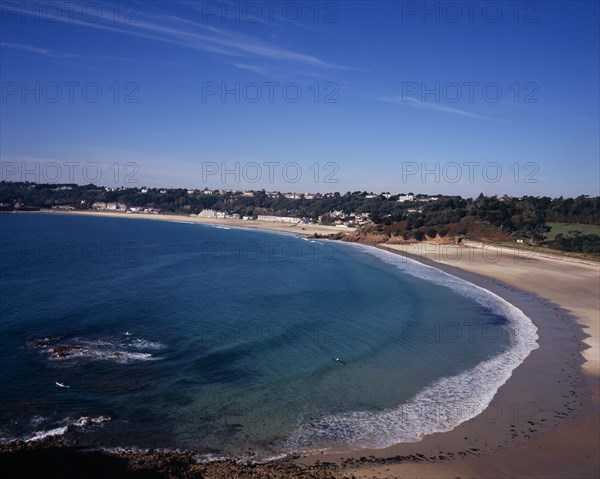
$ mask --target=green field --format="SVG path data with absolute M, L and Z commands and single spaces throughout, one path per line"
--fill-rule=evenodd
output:
M 569 235 L 569 231 L 578 231 L 582 233 L 587 235 L 592 234 L 600 235 L 600 226 L 596 225 L 580 224 L 576 224 L 558 223 L 548 222 L 547 224 L 551 229 L 545 236 L 547 240 L 553 240 L 557 234 L 561 233 L 566 236 Z

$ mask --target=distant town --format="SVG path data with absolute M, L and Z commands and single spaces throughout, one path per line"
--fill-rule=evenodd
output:
M 257 190 L 211 189 L 188 189 L 104 187 L 94 185 L 60 184 L 44 184 L 2 181 L 0 185 L 0 211 L 7 212 L 49 210 L 62 211 L 92 211 L 147 215 L 174 214 L 219 220 L 232 219 L 275 223 L 331 225 L 343 230 L 374 234 L 405 241 L 439 240 L 448 237 L 461 237 L 498 242 L 526 243 L 531 246 L 542 246 L 564 251 L 588 254 L 600 254 L 600 197 L 581 196 L 574 198 L 491 196 L 480 195 L 476 198 L 403 192 L 399 193 L 347 192 L 306 193 Z
M 30 210 L 38 208 L 49 208 L 68 211 L 91 209 L 97 211 L 108 211 L 144 214 L 185 213 L 205 218 L 253 220 L 286 223 L 311 223 L 330 224 L 348 227 L 354 227 L 374 223 L 370 218 L 371 211 L 348 211 L 333 209 L 313 217 L 294 214 L 298 207 L 286 208 L 286 213 L 291 216 L 273 214 L 275 204 L 265 205 L 259 202 L 235 201 L 239 198 L 267 198 L 271 200 L 291 200 L 306 201 L 341 198 L 349 195 L 368 200 L 381 198 L 399 203 L 424 203 L 441 199 L 443 195 L 431 196 L 422 194 L 404 193 L 394 195 L 388 192 L 378 194 L 363 192 L 341 194 L 337 192 L 319 193 L 309 193 L 221 189 L 184 189 L 105 187 L 97 187 L 93 189 L 72 184 L 58 185 L 44 185 L 21 183 L 23 187 L 36 190 L 46 186 L 45 190 L 60 192 L 84 190 L 88 194 L 93 192 L 112 198 L 119 195 L 120 199 L 115 201 L 95 201 L 91 203 L 83 198 L 78 204 L 71 201 L 66 204 L 40 204 L 33 201 L 6 201 L 0 204 L 0 210 Z M 166 205 L 162 199 L 156 200 L 155 195 L 165 195 L 165 199 L 171 200 L 173 196 L 180 198 L 184 192 L 187 196 L 189 204 L 184 204 L 180 201 L 176 202 L 181 208 L 170 203 Z M 223 203 L 203 200 L 199 202 L 213 207 L 198 210 L 196 197 L 209 198 L 221 197 L 228 199 Z M 149 201 L 140 204 L 139 198 L 122 199 L 122 195 L 131 196 L 131 192 L 146 196 Z M 407 213 L 419 212 L 421 208 L 416 206 L 406 209 Z M 240 212 L 239 206 L 245 206 L 244 212 Z M 253 203 L 249 210 L 248 203 Z M 241 203 L 237 208 L 235 203 Z

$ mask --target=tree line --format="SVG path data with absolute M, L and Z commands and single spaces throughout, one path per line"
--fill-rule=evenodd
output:
M 398 202 L 398 195 L 372 195 L 359 191 L 324 195 L 311 199 L 290 199 L 281 194 L 268 193 L 263 190 L 255 191 L 253 196 L 243 196 L 240 192 L 229 191 L 210 194 L 197 190 L 191 194 L 185 189 L 148 189 L 143 193 L 141 188 L 108 189 L 94 185 L 58 184 L 42 184 L 2 181 L 0 185 L 0 208 L 4 210 L 70 207 L 79 210 L 91 210 L 94 202 L 117 202 L 132 207 L 142 207 L 158 209 L 165 213 L 196 214 L 207 208 L 243 216 L 256 216 L 260 214 L 331 219 L 328 215 L 333 211 L 342 211 L 346 214 L 368 214 L 373 224 L 381 228 L 390 227 L 396 235 L 416 239 L 447 235 L 450 225 L 464 225 L 453 229 L 454 233 L 469 235 L 469 225 L 475 223 L 487 225 L 512 237 L 526 238 L 535 244 L 544 242 L 548 222 L 575 223 L 600 225 L 600 197 L 579 196 L 575 198 L 488 196 L 481 194 L 475 198 L 438 195 L 432 198 L 425 195 L 415 195 L 415 201 Z M 580 235 L 558 235 L 552 242 L 556 248 L 583 252 L 596 249 L 598 235 Z

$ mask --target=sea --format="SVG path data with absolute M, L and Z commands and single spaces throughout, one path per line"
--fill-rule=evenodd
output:
M 200 460 L 251 457 L 266 459 L 292 453 L 319 451 L 353 451 L 421 440 L 427 434 L 450 430 L 483 411 L 519 364 L 538 346 L 535 326 L 523 312 L 491 292 L 429 266 L 371 247 L 256 230 L 175 222 L 54 214 L 1 214 L 0 219 L 0 443 L 60 436 L 69 443 L 107 448 L 176 449 L 193 451 Z

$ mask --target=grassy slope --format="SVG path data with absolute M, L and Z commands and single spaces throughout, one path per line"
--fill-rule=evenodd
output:
M 546 235 L 546 239 L 550 240 L 554 239 L 556 235 L 561 233 L 566 236 L 571 231 L 579 231 L 583 234 L 593 234 L 600 235 L 600 226 L 596 225 L 580 224 L 576 224 L 556 223 L 548 222 L 547 224 L 551 229 Z

